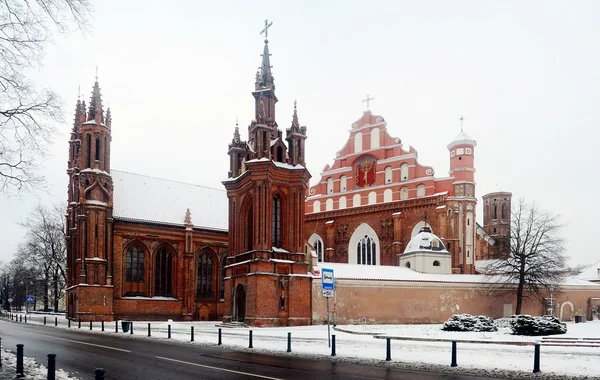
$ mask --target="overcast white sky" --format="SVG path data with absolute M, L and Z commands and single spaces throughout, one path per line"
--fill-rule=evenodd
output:
M 595 235 L 599 203 L 595 198 L 599 172 L 594 151 L 598 137 L 600 93 L 600 1 L 551 2 L 547 1 L 301 1 L 218 1 L 95 1 L 91 35 L 73 34 L 58 38 L 48 47 L 43 69 L 33 74 L 37 82 L 58 92 L 66 102 L 65 119 L 43 170 L 51 190 L 39 196 L 40 202 L 66 201 L 68 139 L 79 84 L 88 103 L 97 66 L 105 106 L 109 103 L 113 114 L 111 168 L 219 188 L 228 171 L 227 147 L 238 117 L 244 140 L 253 114 L 252 90 L 264 39 L 259 33 L 266 17 L 274 23 L 268 34 L 278 98 L 277 119 L 281 129 L 290 126 L 294 98 L 298 101 L 299 122 L 308 127 L 306 160 L 314 182 L 346 141 L 351 124 L 363 114 L 362 100 L 368 92 L 375 97 L 370 109 L 386 119 L 389 133 L 418 149 L 420 163 L 433 166 L 438 177 L 446 176 L 449 170 L 447 145 L 460 130 L 459 115 L 465 115 L 464 130 L 476 140 L 477 197 L 491 191 L 506 190 L 559 214 L 568 225 L 563 229 L 571 264 L 590 264 L 600 260 L 589 239 Z M 0 200 L 0 260 L 9 261 L 25 232 L 15 223 L 28 215 L 38 201 L 34 196 Z

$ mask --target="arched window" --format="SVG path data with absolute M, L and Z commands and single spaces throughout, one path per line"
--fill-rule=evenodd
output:
M 355 194 L 353 198 L 353 207 L 356 207 L 361 205 L 361 196 L 359 194 Z
M 242 240 L 245 244 L 246 251 L 250 251 L 253 250 L 253 237 L 254 239 L 253 232 L 253 208 L 250 204 L 246 212 L 245 219 L 246 220 L 245 227 L 246 225 L 245 234 L 245 239 Z
M 391 189 L 386 189 L 384 192 L 384 202 L 391 202 L 392 200 L 392 195 L 393 193 Z
M 344 175 L 340 177 L 340 192 L 346 192 L 347 182 L 347 177 Z
M 406 262 L 405 266 L 407 266 L 405 267 L 410 269 L 411 265 L 410 262 Z
M 392 182 L 392 168 L 393 167 L 389 166 L 385 168 L 385 184 L 388 184 Z
M 357 263 L 364 265 L 376 265 L 377 249 L 377 245 L 373 239 L 366 235 L 357 243 Z
M 321 237 L 317 234 L 313 233 L 309 239 L 309 241 L 312 245 L 314 249 L 317 256 L 318 262 L 323 262 L 324 260 L 324 252 L 323 241 Z
M 434 260 L 433 262 L 433 266 L 435 267 L 439 267 L 440 266 L 440 262 L 438 260 Z
M 226 255 L 222 257 L 221 262 L 221 270 L 220 289 L 220 297 L 218 297 L 222 300 L 224 299 L 225 291 L 225 287 L 226 267 L 226 260 L 227 256 Z
M 354 137 L 354 152 L 357 153 L 362 151 L 362 134 L 361 132 L 357 132 Z
M 272 212 L 272 246 L 274 247 L 281 248 L 281 202 L 280 197 L 276 195 L 273 199 Z
M 379 147 L 380 143 L 380 132 L 379 128 L 373 128 L 370 133 L 371 139 L 371 149 L 375 149 Z
M 95 161 L 99 161 L 100 159 L 100 138 L 96 138 L 95 143 Z
M 400 191 L 400 199 L 403 200 L 408 199 L 408 188 L 406 187 L 402 187 Z
M 313 202 L 313 212 L 315 212 L 313 213 L 320 212 L 320 203 L 321 205 L 320 200 L 319 202 L 318 200 Z
M 212 265 L 212 259 L 210 253 L 205 251 L 198 256 L 197 263 L 197 290 L 196 294 L 200 297 L 209 297 L 213 295 L 212 282 L 213 284 Z
M 408 168 L 408 164 L 404 163 L 400 166 L 400 180 L 401 182 L 406 181 L 409 179 Z
M 334 191 L 334 182 L 333 178 L 329 178 L 327 181 L 327 194 L 332 194 Z
M 377 201 L 377 193 L 374 191 L 373 191 L 369 193 L 368 198 L 368 204 L 375 204 Z
M 417 186 L 417 197 L 424 197 L 426 193 L 426 190 L 425 185 L 422 184 Z
M 501 210 L 501 218 L 504 219 L 505 219 L 505 203 L 502 203 Z
M 87 134 L 87 167 L 90 168 L 91 166 L 91 148 L 92 150 L 91 141 L 91 135 L 89 134 Z
M 127 249 L 126 256 L 126 271 L 125 278 L 126 276 L 125 292 L 128 294 L 144 294 L 144 251 L 134 244 Z
M 326 200 L 326 211 L 328 211 L 333 210 L 333 206 L 334 202 L 332 198 L 330 198 Z
M 172 256 L 171 252 L 167 250 L 167 248 L 163 246 L 157 251 L 155 262 L 155 290 L 154 295 L 159 296 L 172 296 Z
M 338 207 L 340 209 L 345 209 L 347 206 L 347 198 L 344 196 L 343 196 L 339 198 Z
M 280 146 L 278 147 L 277 148 L 277 161 L 279 162 L 283 162 L 283 150 Z
M 493 219 L 497 219 L 497 205 L 498 204 L 494 203 L 493 208 Z

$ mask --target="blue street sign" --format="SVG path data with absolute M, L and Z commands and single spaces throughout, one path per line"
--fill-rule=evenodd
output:
M 322 289 L 329 290 L 334 290 L 335 287 L 334 282 L 334 274 L 333 269 L 323 268 L 321 269 L 322 275 Z
M 32 295 L 28 295 L 27 297 L 26 295 L 26 302 L 30 302 L 33 303 L 35 299 L 36 298 Z

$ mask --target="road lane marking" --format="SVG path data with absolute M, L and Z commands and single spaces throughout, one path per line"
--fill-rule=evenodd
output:
M 95 344 L 68 339 L 56 337 L 55 336 L 41 335 L 43 336 L 55 339 L 71 342 L 76 343 L 103 348 L 124 352 L 132 352 L 129 350 L 122 349 L 101 345 Z
M 156 358 L 176 362 L 206 368 L 238 374 L 265 379 L 274 380 L 284 380 L 280 378 L 271 377 L 255 374 L 233 370 L 217 367 L 205 365 L 189 362 L 164 357 L 156 356 Z

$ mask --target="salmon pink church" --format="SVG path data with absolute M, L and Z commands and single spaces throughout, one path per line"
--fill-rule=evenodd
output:
M 335 316 L 340 324 L 366 320 L 379 323 L 441 322 L 458 311 L 500 317 L 513 312 L 515 300 L 487 296 L 479 264 L 495 249 L 503 249 L 493 242 L 510 233 L 511 192 L 499 192 L 483 195 L 483 225 L 478 224 L 474 157 L 478 144 L 462 130 L 447 146 L 450 169 L 448 176 L 436 177 L 434 168 L 419 163 L 417 151 L 389 133 L 386 120 L 367 109 L 355 122 L 349 122 L 349 135 L 331 164 L 325 166 L 316 185 L 309 188 L 310 174 L 306 168 L 307 127 L 300 125 L 296 106 L 285 119 L 292 121 L 279 127 L 276 111 L 277 99 L 268 42 L 265 38 L 262 60 L 249 101 L 254 101 L 255 112 L 244 139 L 237 126 L 228 149 L 230 171 L 224 174 L 223 188 L 216 189 L 114 170 L 111 155 L 112 124 L 111 111 L 103 106 L 99 84 L 96 79 L 89 104 L 78 100 L 69 145 L 68 172 L 67 243 L 67 317 L 77 320 L 211 320 L 259 326 L 308 325 L 326 320 L 326 300 L 321 293 L 321 268 L 333 268 L 336 280 Z M 590 309 L 590 299 L 600 297 L 600 285 L 566 276 L 559 295 L 551 303 L 528 300 L 523 311 L 540 315 L 548 310 L 566 320 L 578 309 Z M 265 37 L 271 24 L 265 24 Z

